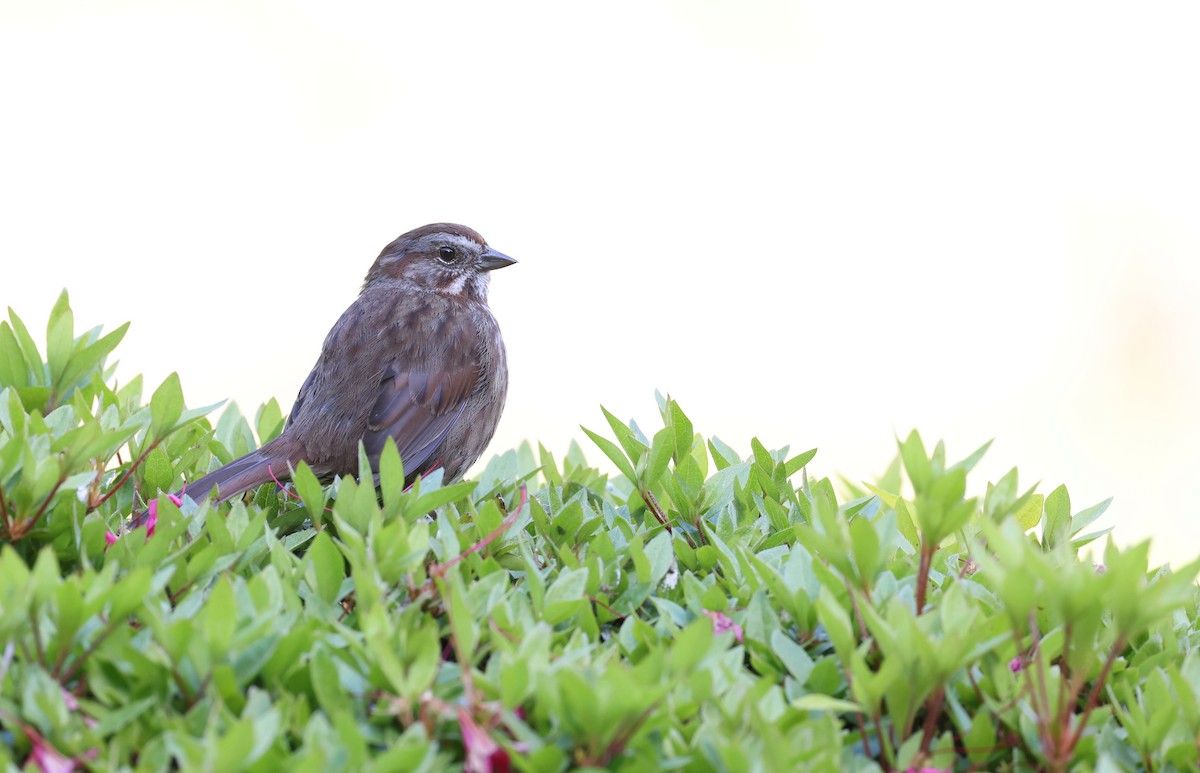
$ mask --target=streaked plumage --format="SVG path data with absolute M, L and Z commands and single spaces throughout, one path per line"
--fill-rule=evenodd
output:
M 322 480 L 358 472 L 358 444 L 361 440 L 374 466 L 389 436 L 395 439 L 409 480 L 442 466 L 449 481 L 460 477 L 485 449 L 494 434 L 504 406 L 508 382 L 505 348 L 500 330 L 486 303 L 489 272 L 516 262 L 488 247 L 479 233 L 460 225 L 443 223 L 424 226 L 404 234 L 385 247 L 369 271 L 360 294 L 328 333 L 318 360 L 300 390 L 282 434 L 259 449 L 187 485 L 186 493 L 197 500 L 217 490 L 217 500 L 225 500 L 272 480 L 289 478 L 291 466 L 303 459 Z

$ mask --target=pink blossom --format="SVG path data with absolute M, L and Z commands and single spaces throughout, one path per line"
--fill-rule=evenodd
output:
M 478 724 L 465 708 L 460 706 L 458 710 L 460 727 L 466 757 L 464 769 L 468 773 L 508 773 L 511 769 L 511 762 L 507 752 Z
M 713 629 L 715 634 L 720 634 L 728 631 L 732 631 L 736 639 L 740 644 L 743 640 L 743 631 L 740 625 L 739 625 L 728 616 L 720 612 L 706 610 L 705 615 L 709 617 L 713 622 Z
M 32 762 L 36 769 L 44 773 L 71 773 L 76 770 L 76 761 L 64 755 L 43 739 L 39 738 L 33 739 L 33 746 L 28 762 Z
M 42 773 L 72 773 L 82 766 L 82 760 L 65 756 L 39 734 L 33 727 L 22 725 L 23 732 L 29 738 L 32 748 L 26 763 L 27 768 L 31 767 Z M 83 755 L 84 760 L 94 759 L 98 754 L 98 749 L 92 749 Z
M 147 538 L 154 535 L 158 518 L 157 509 L 157 498 L 150 501 L 148 505 L 144 521 L 147 528 Z M 105 535 L 105 541 L 109 545 L 115 544 L 120 536 L 108 530 Z M 178 496 L 174 494 L 168 494 L 167 498 L 178 507 L 182 505 L 182 499 Z

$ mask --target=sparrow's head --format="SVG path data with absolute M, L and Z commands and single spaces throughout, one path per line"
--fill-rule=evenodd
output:
M 423 226 L 403 234 L 384 248 L 366 276 L 364 288 L 381 283 L 400 283 L 409 284 L 438 293 L 481 301 L 486 300 L 490 271 L 514 264 L 515 260 L 489 247 L 481 235 L 466 226 L 448 223 L 439 223 Z

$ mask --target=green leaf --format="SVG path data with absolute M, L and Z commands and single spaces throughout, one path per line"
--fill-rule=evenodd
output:
M 449 576 L 448 581 L 443 586 L 443 596 L 448 599 L 447 613 L 450 619 L 450 629 L 454 636 L 456 648 L 461 662 L 469 665 L 474 656 L 479 637 L 479 627 L 467 602 L 465 588 L 460 574 L 454 573 Z
M 475 488 L 475 484 L 469 481 L 466 481 L 422 493 L 414 500 L 410 506 L 411 511 L 421 515 L 431 513 L 448 504 L 469 495 Z
M 669 418 L 669 426 L 673 439 L 673 458 L 678 465 L 684 457 L 688 456 L 692 449 L 695 435 L 693 425 L 677 402 L 668 398 Z
M 1043 496 L 1039 494 L 1034 494 L 1026 499 L 1013 515 L 1014 519 L 1021 527 L 1023 531 L 1027 531 L 1037 525 L 1041 519 L 1043 510 L 1044 500 Z
M 785 477 L 790 477 L 803 468 L 816 456 L 818 449 L 814 448 L 788 459 L 784 464 Z
M 788 671 L 797 682 L 802 685 L 806 683 L 812 671 L 815 664 L 813 659 L 806 650 L 781 631 L 777 630 L 771 635 L 771 644 L 775 653 L 783 662 Z
M 320 599 L 329 605 L 337 601 L 345 574 L 345 567 L 343 557 L 326 532 L 320 531 L 312 543 L 307 554 L 311 568 L 310 583 Z
M 990 448 L 994 440 L 989 440 L 966 458 L 954 465 L 952 469 L 962 469 L 964 473 L 970 472 L 978 463 Z
M 1076 514 L 1071 519 L 1071 535 L 1074 536 L 1104 514 L 1113 501 L 1112 496 L 1103 501 Z
M 13 309 L 8 307 L 9 319 L 12 330 L 20 348 L 28 370 L 32 377 L 30 384 L 46 386 L 43 360 L 32 337 L 23 322 Z
M 155 495 L 160 491 L 169 491 L 174 475 L 174 470 L 168 455 L 162 446 L 158 446 L 148 455 L 143 463 L 143 478 L 147 490 Z
M 77 385 L 80 381 L 87 381 L 90 372 L 102 366 L 108 354 L 112 352 L 124 337 L 129 328 L 129 323 L 125 323 L 113 331 L 90 344 L 82 346 L 77 343 L 75 350 L 70 359 L 61 378 L 61 383 L 65 386 L 69 387 Z
M 47 363 L 49 368 L 51 384 L 63 388 L 62 378 L 73 349 L 73 338 L 74 322 L 67 291 L 63 289 L 50 313 L 47 328 Z
M 178 375 L 173 371 L 155 391 L 151 398 L 150 406 L 151 414 L 151 431 L 156 437 L 161 438 L 168 434 L 180 417 L 183 409 L 183 397 Z
M 10 325 L 6 322 L 0 322 L 0 388 L 7 387 L 24 387 L 29 385 L 29 376 L 26 364 L 19 345 Z
M 628 458 L 632 460 L 638 459 L 647 449 L 645 444 L 638 440 L 631 428 L 602 406 L 600 407 L 613 432 Z
M 584 568 L 563 571 L 546 591 L 544 605 L 543 620 L 552 625 L 562 622 L 580 612 L 587 603 L 585 596 L 588 571 Z
M 630 461 L 616 444 L 589 430 L 585 427 L 580 427 L 600 449 L 629 481 L 636 481 L 637 477 L 633 466 Z
M 1060 485 L 1046 497 L 1044 505 L 1045 516 L 1044 539 L 1046 545 L 1052 546 L 1067 536 L 1067 532 L 1070 521 L 1070 498 L 1065 485 Z
M 792 708 L 805 711 L 840 713 L 855 713 L 864 711 L 863 707 L 854 702 L 814 693 L 802 696 L 794 700 L 790 704 Z
M 145 603 L 154 577 L 149 566 L 139 566 L 128 573 L 114 586 L 112 594 L 111 619 L 122 619 L 128 616 Z M 170 505 L 166 497 L 162 497 L 159 505 L 161 514 L 164 502 Z
M 923 443 L 917 431 L 913 430 L 905 440 L 899 443 L 900 455 L 903 461 L 904 468 L 907 473 L 915 491 L 919 494 L 925 492 L 932 482 L 933 476 L 932 468 Z
M 217 580 L 210 593 L 205 606 L 204 627 L 205 642 L 216 657 L 223 657 L 228 650 L 237 622 L 237 606 L 232 585 L 226 576 Z
M 160 696 L 150 696 L 115 708 L 110 711 L 103 711 L 96 716 L 97 724 L 92 730 L 102 737 L 110 736 L 126 728 L 137 719 L 159 705 Z
M 261 406 L 256 415 L 255 426 L 260 445 L 264 444 L 275 438 L 282 430 L 284 426 L 284 419 L 279 405 L 276 399 L 272 398 Z
M 675 636 L 669 655 L 670 668 L 676 673 L 687 674 L 705 657 L 713 643 L 713 625 L 711 620 L 706 618 L 695 621 L 684 628 Z
M 325 519 L 325 507 L 326 499 L 323 487 L 306 463 L 301 461 L 296 466 L 292 473 L 292 482 L 295 489 L 301 498 L 313 524 L 321 524 Z
M 546 480 L 548 485 L 554 487 L 561 487 L 563 484 L 563 479 L 559 471 L 552 454 L 540 442 L 538 446 L 539 461 L 541 471 Z
M 672 458 L 672 449 L 673 437 L 671 428 L 664 428 L 655 434 L 649 451 L 646 474 L 643 479 L 639 481 L 642 487 L 649 487 L 655 485 L 666 470 Z
M 403 464 L 394 439 L 389 436 L 386 440 L 378 462 L 379 489 L 384 499 L 385 505 L 393 501 L 399 501 L 400 494 L 405 491 L 405 477 Z
M 736 451 L 723 442 L 718 438 L 714 436 L 709 440 L 708 445 L 709 451 L 713 458 L 718 470 L 737 464 L 742 461 Z

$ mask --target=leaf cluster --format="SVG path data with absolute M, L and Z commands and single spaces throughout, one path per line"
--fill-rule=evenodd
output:
M 75 333 L 65 293 L 50 316 L 44 357 L 14 312 L 0 327 L 0 762 L 6 769 L 185 770 L 834 770 L 1200 770 L 1200 700 L 1195 563 L 1173 570 L 1148 566 L 1148 545 L 1102 547 L 1099 565 L 1078 552 L 1104 532 L 1087 532 L 1108 502 L 1074 512 L 1065 486 L 1044 495 L 1020 487 L 1015 469 L 972 496 L 966 479 L 988 447 L 952 464 L 940 443 L 930 451 L 916 432 L 898 441 L 896 460 L 871 482 L 834 481 L 815 470 L 815 449 L 795 454 L 750 440 L 748 454 L 698 432 L 676 400 L 658 396 L 660 426 L 650 434 L 604 410 L 605 432 L 584 430 L 611 466 L 600 470 L 573 444 L 562 457 L 527 444 L 494 457 L 475 480 L 448 484 L 437 472 L 404 489 L 403 459 L 389 445 L 378 465 L 325 487 L 301 464 L 286 491 L 270 485 L 222 507 L 158 496 L 277 435 L 283 416 L 274 400 L 249 421 L 231 406 L 214 425 L 206 408 L 187 410 L 177 377 L 171 376 L 144 401 L 140 377 L 117 386 L 107 359 L 125 331 Z M 150 501 L 156 502 L 156 528 L 105 538 Z

